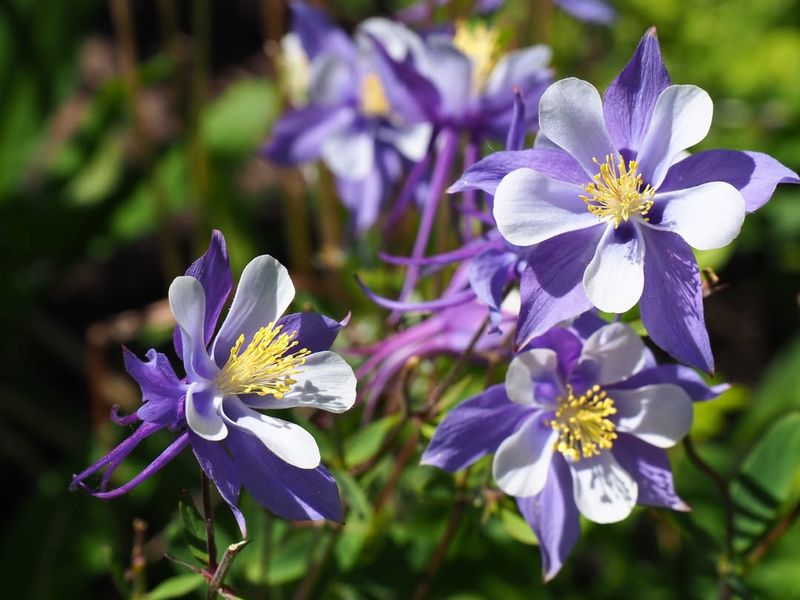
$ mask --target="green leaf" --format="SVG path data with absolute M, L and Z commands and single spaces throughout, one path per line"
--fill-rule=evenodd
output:
M 355 567 L 362 551 L 373 530 L 372 523 L 373 509 L 365 492 L 354 477 L 344 470 L 338 470 L 333 473 L 340 485 L 344 498 L 349 509 L 346 519 L 346 525 L 341 531 L 337 539 L 334 549 L 334 555 L 339 566 L 344 571 L 349 571 Z
M 192 499 L 187 492 L 183 490 L 180 497 L 179 504 L 179 510 L 183 527 L 184 537 L 193 556 L 206 565 L 209 563 L 206 538 L 205 521 L 198 511 Z
M 800 413 L 794 412 L 785 416 L 772 427 L 754 447 L 744 461 L 739 474 L 730 487 L 735 510 L 734 519 L 735 538 L 734 543 L 736 551 L 744 551 L 762 536 L 770 525 L 778 519 L 786 504 L 797 496 L 800 467 Z
M 354 466 L 369 460 L 378 450 L 386 437 L 395 425 L 399 419 L 399 415 L 391 415 L 391 416 L 375 421 L 366 426 L 347 438 L 344 443 L 344 452 L 345 462 L 348 467 Z
M 506 533 L 515 540 L 522 543 L 530 545 L 538 545 L 538 540 L 527 522 L 517 513 L 506 508 L 502 508 L 499 513 L 501 522 Z
M 203 576 L 198 574 L 191 573 L 176 576 L 166 580 L 159 585 L 146 595 L 146 600 L 164 600 L 174 598 L 184 597 L 188 593 L 197 589 L 203 584 L 205 580 Z

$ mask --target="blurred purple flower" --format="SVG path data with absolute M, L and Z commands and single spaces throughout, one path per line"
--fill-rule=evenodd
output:
M 427 153 L 430 139 L 431 125 L 417 119 L 403 120 L 393 106 L 375 65 L 369 43 L 355 44 L 345 33 L 330 22 L 325 14 L 298 1 L 291 3 L 294 30 L 310 62 L 310 80 L 307 105 L 289 112 L 275 123 L 270 139 L 262 149 L 262 155 L 278 164 L 295 165 L 310 162 L 321 158 L 336 177 L 339 194 L 353 215 L 356 231 L 362 231 L 374 224 L 393 185 L 401 176 L 403 159 L 418 161 Z M 400 25 L 382 28 L 386 35 L 402 35 Z
M 707 93 L 692 85 L 672 85 L 662 60 L 654 28 L 644 36 L 630 62 L 606 91 L 604 104 L 593 85 L 574 78 L 557 81 L 543 94 L 539 109 L 541 131 L 533 150 L 494 153 L 467 170 L 450 191 L 478 188 L 494 195 L 494 215 L 502 235 L 512 244 L 531 247 L 521 284 L 522 306 L 517 335 L 518 347 L 563 320 L 572 318 L 593 306 L 608 312 L 623 313 L 641 300 L 641 317 L 653 341 L 680 361 L 713 372 L 713 361 L 703 315 L 702 292 L 698 268 L 690 247 L 707 250 L 727 245 L 737 236 L 745 215 L 766 203 L 779 183 L 800 183 L 796 174 L 769 156 L 759 153 L 710 149 L 687 157 L 685 150 L 702 140 L 710 128 L 713 105 Z
M 636 503 L 682 510 L 689 509 L 676 493 L 665 448 L 675 445 L 691 428 L 694 401 L 712 399 L 728 386 L 709 388 L 695 372 L 685 366 L 658 365 L 633 330 L 620 323 L 606 324 L 587 312 L 571 329 L 555 328 L 538 338 L 511 361 L 504 384 L 490 386 L 485 392 L 462 403 L 445 415 L 421 461 L 454 473 L 487 454 L 494 453 L 492 472 L 500 489 L 516 498 L 520 511 L 539 539 L 545 580 L 555 577 L 580 536 L 579 514 L 597 523 L 610 523 L 626 519 Z
M 563 10 L 579 20 L 595 24 L 608 25 L 612 24 L 616 18 L 616 13 L 609 3 L 604 0 L 554 0 L 555 4 Z
M 216 325 L 233 285 L 223 234 L 215 230 L 208 251 L 170 285 L 169 302 L 176 321 L 175 346 L 188 376 L 178 379 L 166 356 L 151 349 L 143 362 L 125 348 L 124 357 L 127 370 L 142 388 L 143 405 L 134 415 L 118 420 L 126 424 L 142 421 L 134 433 L 111 452 L 72 480 L 71 488 L 81 487 L 99 498 L 110 499 L 126 493 L 159 470 L 187 446 L 191 446 L 198 463 L 231 508 L 245 536 L 245 521 L 236 504 L 243 485 L 261 505 L 283 518 L 343 520 L 336 481 L 320 462 L 320 453 L 314 437 L 298 425 L 253 410 L 310 407 L 338 413 L 349 409 L 355 401 L 356 383 L 352 370 L 340 356 L 328 350 L 343 324 L 315 313 L 282 314 L 294 298 L 294 287 L 284 266 L 268 255 L 256 257 L 245 267 L 230 309 L 215 336 Z M 174 430 L 179 436 L 156 460 L 126 484 L 112 490 L 106 489 L 114 470 L 143 439 L 162 429 Z M 89 490 L 84 480 L 106 467 L 98 491 Z
M 433 18 L 436 8 L 445 6 L 453 0 L 418 0 L 418 1 L 396 12 L 395 16 L 398 20 L 408 24 L 419 24 L 427 22 Z M 482 15 L 496 11 L 502 6 L 505 0 L 478 0 L 474 3 L 473 12 L 475 14 Z

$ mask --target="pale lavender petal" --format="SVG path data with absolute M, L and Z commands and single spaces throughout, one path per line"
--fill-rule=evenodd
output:
M 604 99 L 604 114 L 609 133 L 620 150 L 626 150 L 632 155 L 638 150 L 645 133 L 648 129 L 655 104 L 661 92 L 672 83 L 662 59 L 655 28 L 651 28 L 644 35 L 630 61 L 618 76 L 607 89 Z
M 630 435 L 622 434 L 614 442 L 612 452 L 620 465 L 632 476 L 638 485 L 637 504 L 668 508 L 683 511 L 691 510 L 675 491 L 672 472 L 666 452 Z
M 729 183 L 739 190 L 745 200 L 746 212 L 753 212 L 762 206 L 769 200 L 778 184 L 784 183 L 793 184 L 800 184 L 800 179 L 797 174 L 773 158 L 763 153 L 728 150 L 708 150 L 691 155 L 672 166 L 659 189 L 661 193 L 668 191 L 687 189 L 709 182 L 718 181 Z
M 640 304 L 641 317 L 652 341 L 679 361 L 712 373 L 714 368 L 714 363 L 704 319 L 702 289 L 699 272 L 695 258 L 689 246 L 676 234 L 644 228 L 642 232 L 647 249 L 647 259 L 645 263 L 645 285 Z
M 347 207 L 353 217 L 353 223 L 356 233 L 362 233 L 375 224 L 379 217 L 385 196 L 387 182 L 378 168 L 373 168 L 363 179 L 355 180 L 339 177 L 335 178 L 338 192 L 343 204 Z
M 136 414 L 141 420 L 160 424 L 172 428 L 176 427 L 180 418 L 180 400 L 185 394 L 188 386 L 179 380 L 165 355 L 157 352 L 152 349 L 147 352 L 147 362 L 142 361 L 123 346 L 123 359 L 127 371 L 137 382 L 140 386 L 144 405 L 138 409 Z
M 183 360 L 186 371 L 193 379 L 213 379 L 219 370 L 208 354 L 204 338 L 206 305 L 205 298 L 205 292 L 200 282 L 193 277 L 184 275 L 175 278 L 169 288 L 168 295 L 170 308 L 176 322 L 176 328 L 180 330 L 182 340 Z
M 205 474 L 215 485 L 220 494 L 232 511 L 239 527 L 243 538 L 247 538 L 247 531 L 244 517 L 237 505 L 241 486 L 241 479 L 237 465 L 221 443 L 208 441 L 189 431 L 189 440 L 195 456 L 201 468 Z
M 640 236 L 639 229 L 629 224 L 616 229 L 609 224 L 604 235 L 599 242 L 594 256 L 587 267 L 583 277 L 584 288 L 593 305 L 602 311 L 621 314 L 632 308 L 640 299 L 644 285 L 645 246 Z
M 421 464 L 435 466 L 452 473 L 465 467 L 487 454 L 493 453 L 504 439 L 511 435 L 525 418 L 532 413 L 531 409 L 512 402 L 507 398 L 504 387 L 500 384 L 489 387 L 482 393 L 463 402 L 448 412 L 444 419 L 438 426 L 433 438 L 421 458 Z
M 644 370 L 623 381 L 610 386 L 608 390 L 619 389 L 637 389 L 646 385 L 668 383 L 680 386 L 694 402 L 714 399 L 730 387 L 727 383 L 714 386 L 708 386 L 697 372 L 690 368 L 683 365 L 669 364 L 656 366 Z
M 609 25 L 613 23 L 616 18 L 616 11 L 609 4 L 606 0 L 554 0 L 555 4 L 568 13 L 579 20 L 591 23 L 603 25 Z
M 563 457 L 556 455 L 553 459 L 545 486 L 541 492 L 534 496 L 516 498 L 520 512 L 535 533 L 538 540 L 542 559 L 543 580 L 548 581 L 557 575 L 580 537 L 580 515 L 573 499 L 571 475 Z

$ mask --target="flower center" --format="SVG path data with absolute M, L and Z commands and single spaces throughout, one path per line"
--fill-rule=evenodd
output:
M 619 163 L 615 165 L 613 155 L 606 155 L 605 162 L 601 164 L 596 158 L 592 159 L 600 168 L 599 173 L 593 177 L 594 182 L 581 187 L 589 194 L 579 196 L 587 205 L 588 210 L 600 219 L 613 220 L 616 229 L 622 221 L 628 221 L 630 217 L 637 214 L 646 221 L 645 216 L 652 207 L 655 190 L 649 184 L 642 189 L 642 175 L 637 173 L 638 163 L 632 160 L 628 162 L 627 169 L 623 157 L 619 156 Z
M 600 386 L 596 385 L 580 396 L 576 397 L 571 386 L 567 386 L 568 393 L 566 397 L 559 397 L 556 411 L 553 419 L 546 424 L 560 434 L 554 447 L 568 459 L 574 461 L 599 455 L 601 450 L 609 450 L 617 437 L 615 424 L 607 418 L 617 412 L 614 402 Z
M 478 93 L 483 90 L 495 65 L 500 54 L 499 39 L 499 32 L 481 23 L 471 25 L 462 21 L 457 24 L 453 41 L 453 45 L 470 59 L 473 65 L 473 74 L 472 83 L 474 91 Z
M 371 72 L 362 77 L 361 84 L 361 110 L 365 115 L 372 116 L 387 116 L 390 112 L 390 105 L 386 95 L 384 87 L 377 73 Z
M 297 381 L 292 377 L 301 372 L 300 368 L 311 351 L 306 349 L 292 350 L 297 346 L 296 333 L 281 333 L 282 326 L 275 326 L 272 322 L 257 331 L 249 345 L 240 353 L 244 340 L 244 334 L 240 335 L 230 352 L 229 358 L 217 377 L 216 382 L 218 389 L 225 394 L 256 394 L 260 396 L 272 395 L 277 399 L 282 398 Z

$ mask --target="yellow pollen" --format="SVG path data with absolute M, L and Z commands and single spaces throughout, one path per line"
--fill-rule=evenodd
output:
M 603 220 L 613 220 L 616 229 L 622 221 L 628 221 L 630 217 L 637 214 L 645 220 L 649 220 L 645 217 L 652 207 L 655 190 L 648 184 L 642 189 L 642 175 L 637 173 L 638 165 L 636 161 L 629 161 L 626 169 L 625 161 L 620 154 L 618 164 L 614 165 L 614 155 L 606 155 L 605 162 L 601 164 L 596 158 L 592 159 L 599 167 L 599 173 L 593 177 L 594 182 L 582 187 L 589 195 L 579 197 L 587 204 L 588 211 Z
M 281 333 L 282 326 L 276 326 L 272 322 L 257 331 L 248 346 L 240 353 L 245 338 L 244 334 L 240 335 L 230 352 L 229 358 L 216 379 L 217 389 L 226 394 L 256 394 L 260 396 L 272 395 L 277 399 L 282 398 L 296 382 L 294 376 L 301 372 L 301 368 L 310 352 L 306 349 L 294 350 L 298 343 L 295 339 L 296 333 Z
M 566 398 L 559 398 L 554 418 L 546 424 L 560 434 L 554 448 L 562 453 L 568 460 L 574 461 L 599 455 L 601 450 L 611 449 L 613 442 L 617 437 L 615 424 L 607 418 L 617 412 L 614 402 L 600 386 L 596 385 L 577 398 L 571 386 L 567 386 L 568 393 Z
M 372 116 L 387 116 L 390 112 L 390 106 L 382 83 L 378 74 L 374 72 L 370 72 L 363 77 L 361 83 L 361 110 L 365 115 Z
M 473 64 L 473 76 L 472 83 L 474 91 L 478 93 L 483 90 L 500 55 L 499 32 L 481 23 L 471 25 L 461 21 L 457 24 L 453 42 L 454 46 L 469 58 Z

